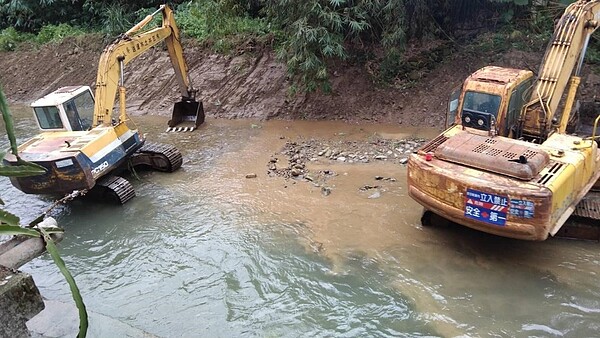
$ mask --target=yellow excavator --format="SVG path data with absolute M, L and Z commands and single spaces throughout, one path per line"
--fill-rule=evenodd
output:
M 582 65 L 590 37 L 600 23 L 600 1 L 578 0 L 567 7 L 556 27 L 536 78 L 531 71 L 490 66 L 480 69 L 467 78 L 460 89 L 453 93 L 449 101 L 446 130 L 409 156 L 407 173 L 409 195 L 426 209 L 421 222 L 428 225 L 441 218 L 487 233 L 511 238 L 540 241 L 568 230 L 566 236 L 600 240 L 600 153 L 598 149 L 600 116 L 576 114 L 574 107 Z M 562 228 L 571 215 L 577 220 L 577 226 Z
M 41 133 L 19 146 L 18 151 L 22 159 L 39 164 L 46 169 L 46 173 L 38 176 L 11 178 L 12 184 L 25 193 L 60 195 L 78 191 L 86 191 L 123 204 L 136 195 L 128 180 L 116 175 L 130 168 L 143 167 L 165 172 L 173 172 L 182 165 L 182 155 L 176 148 L 166 145 L 148 143 L 125 111 L 124 65 L 160 42 L 165 41 L 180 89 L 182 101 L 175 103 L 169 127 L 176 130 L 193 130 L 205 121 L 202 103 L 195 100 L 196 91 L 190 84 L 187 64 L 184 58 L 179 31 L 175 23 L 173 11 L 166 5 L 162 5 L 159 9 L 145 18 L 105 48 L 100 58 L 94 96 L 89 86 L 77 86 L 63 87 L 31 103 Z M 162 13 L 162 25 L 145 31 L 141 31 L 158 13 Z M 17 159 L 13 154 L 7 154 L 4 160 L 7 165 L 17 165 Z M 119 97 L 119 114 L 113 114 L 117 92 Z M 188 127 L 178 126 L 185 122 L 193 124 Z

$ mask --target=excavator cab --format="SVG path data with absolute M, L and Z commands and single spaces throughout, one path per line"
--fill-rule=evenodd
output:
M 70 86 L 60 88 L 53 92 L 37 100 L 31 104 L 39 128 L 43 131 L 85 131 L 91 129 L 92 125 L 94 108 L 94 99 L 91 91 L 88 86 Z
M 533 72 L 528 71 L 489 66 L 477 71 L 467 78 L 461 87 L 454 90 L 450 97 L 446 122 L 447 128 L 456 124 L 472 129 L 487 132 L 491 135 L 497 135 L 514 137 L 519 120 L 521 109 L 524 103 L 523 98 L 525 94 L 530 92 Z
M 202 102 L 196 101 L 195 99 L 183 97 L 180 102 L 176 102 L 174 106 L 171 120 L 168 121 L 168 125 L 167 132 L 194 131 L 197 127 L 203 123 L 205 119 L 205 115 Z

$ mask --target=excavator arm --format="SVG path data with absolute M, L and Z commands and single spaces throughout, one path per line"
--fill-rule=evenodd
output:
M 120 105 L 119 122 L 126 121 L 125 108 L 125 89 L 123 85 L 123 66 L 159 43 L 165 40 L 183 101 L 195 99 L 196 90 L 192 88 L 188 75 L 188 67 L 183 55 L 183 50 L 180 41 L 180 33 L 174 19 L 174 13 L 168 5 L 161 5 L 159 9 L 145 18 L 104 49 L 100 59 L 97 75 L 93 126 L 103 125 L 108 127 L 112 122 L 112 113 L 117 92 L 119 92 Z M 150 22 L 158 12 L 162 13 L 162 26 L 137 34 L 140 30 Z
M 529 101 L 523 108 L 520 119 L 521 129 L 521 134 L 529 138 L 544 141 L 557 125 L 560 132 L 565 131 L 580 80 L 579 76 L 590 36 L 598 28 L 600 17 L 600 1 L 594 0 L 580 0 L 568 6 L 557 25 L 553 36 L 544 56 L 536 82 Z M 569 88 L 563 111 L 560 118 L 560 122 L 554 121 L 556 112 L 568 84 Z

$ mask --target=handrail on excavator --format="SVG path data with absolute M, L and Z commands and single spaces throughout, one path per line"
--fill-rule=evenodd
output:
M 585 138 L 587 140 L 591 140 L 593 141 L 600 137 L 600 135 L 596 135 L 596 131 L 598 127 L 598 125 L 600 121 L 600 116 L 599 114 L 595 120 L 593 129 L 592 136 Z M 592 141 L 591 146 L 593 146 L 593 142 Z

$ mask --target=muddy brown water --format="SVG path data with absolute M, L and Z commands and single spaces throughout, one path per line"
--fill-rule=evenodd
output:
M 279 153 L 286 141 L 307 139 L 330 140 L 343 139 L 366 140 L 376 133 L 387 138 L 432 137 L 437 131 L 425 129 L 405 129 L 391 125 L 353 125 L 333 122 L 235 121 L 210 119 L 194 133 L 164 133 L 167 118 L 144 116 L 134 118 L 150 140 L 177 145 L 184 155 L 183 169 L 171 174 L 139 172 L 140 180 L 132 179 L 138 196 L 124 206 L 99 205 L 76 201 L 53 212 L 67 234 L 59 249 L 80 286 L 88 310 L 105 315 L 156 336 L 295 336 L 408 336 L 596 336 L 599 331 L 600 305 L 600 243 L 553 239 L 539 243 L 503 239 L 462 228 L 420 227 L 421 207 L 406 196 L 406 167 L 381 161 L 365 164 L 350 164 L 320 160 L 307 163 L 310 170 L 331 170 L 338 174 L 328 180 L 329 195 L 310 182 L 267 176 L 267 165 L 272 155 L 284 159 Z M 69 289 L 49 257 L 43 256 L 22 268 L 32 274 L 45 298 L 71 303 Z M 0 187 L 7 209 L 22 216 L 24 223 L 51 204 L 51 198 L 25 195 L 14 189 L 3 177 Z M 14 108 L 20 142 L 37 132 L 27 109 Z M 90 336 L 101 336 L 115 328 L 95 326 L 91 322 Z M 374 190 L 360 191 L 364 185 L 379 185 L 379 198 L 372 198 Z M 397 180 L 375 181 L 375 175 Z M 255 173 L 257 178 L 245 178 L 248 173 Z

